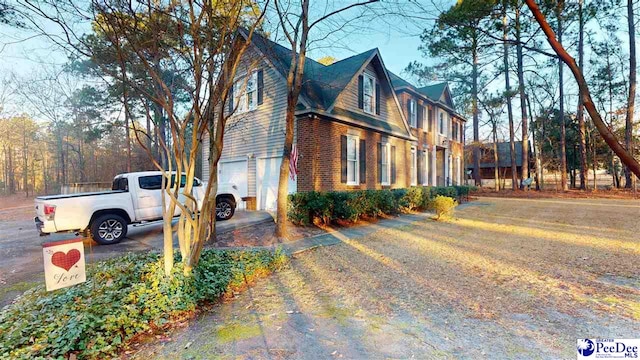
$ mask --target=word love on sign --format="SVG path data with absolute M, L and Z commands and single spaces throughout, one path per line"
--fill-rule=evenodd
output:
M 54 242 L 43 243 L 43 250 L 45 277 L 46 287 L 47 291 L 50 291 L 74 285 L 86 281 L 85 262 L 83 241 L 81 238 Z

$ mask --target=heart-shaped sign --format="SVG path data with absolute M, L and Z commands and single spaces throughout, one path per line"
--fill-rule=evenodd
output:
M 81 256 L 80 252 L 76 249 L 72 249 L 66 253 L 66 254 L 60 251 L 53 253 L 51 260 L 52 264 L 68 271 L 79 261 Z

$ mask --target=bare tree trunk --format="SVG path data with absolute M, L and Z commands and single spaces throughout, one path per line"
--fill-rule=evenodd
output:
M 23 160 L 23 189 L 25 192 L 25 196 L 27 197 L 29 196 L 28 185 L 28 158 L 26 140 L 26 126 L 23 126 L 23 146 L 22 150 Z M 24 121 L 23 119 L 23 123 L 24 125 Z
M 587 186 L 587 175 L 588 166 L 587 161 L 586 138 L 586 128 L 584 116 L 584 104 L 579 100 L 578 105 L 577 114 L 579 130 L 580 175 L 580 184 L 579 188 L 582 190 L 586 190 Z M 585 24 L 583 10 L 583 0 L 578 1 L 579 30 L 578 53 L 578 67 L 582 73 L 584 66 L 584 26 Z
M 559 110 L 560 132 L 560 161 L 561 183 L 562 191 L 568 191 L 567 176 L 566 145 L 566 132 L 564 108 L 564 92 L 563 69 L 564 65 L 562 59 L 558 59 L 559 90 Z M 558 24 L 557 41 L 562 47 L 563 23 L 562 15 L 564 0 L 558 0 L 556 8 L 556 15 Z
M 279 238 L 287 237 L 287 218 L 288 186 L 290 159 L 293 143 L 295 120 L 295 112 L 301 88 L 307 49 L 307 38 L 309 30 L 308 17 L 309 0 L 303 0 L 301 4 L 301 24 L 302 28 L 299 28 L 300 34 L 296 34 L 296 39 L 300 36 L 299 52 L 296 54 L 296 43 L 292 43 L 292 53 L 291 62 L 287 78 L 287 111 L 285 119 L 286 123 L 285 128 L 285 138 L 279 176 L 279 181 L 277 201 L 277 218 L 274 235 Z
M 129 113 L 127 93 L 126 86 L 124 86 L 123 91 L 124 106 L 125 118 L 125 137 L 126 141 L 127 163 L 127 172 L 131 172 L 131 137 L 130 139 Z
M 495 190 L 498 191 L 500 190 L 499 179 L 499 159 L 498 155 L 497 138 L 497 125 L 495 121 L 494 119 L 492 131 L 493 139 L 494 164 L 494 172 L 495 186 Z
M 527 110 L 524 77 L 523 52 L 521 41 L 520 5 L 519 2 L 515 9 L 515 23 L 517 51 L 517 67 L 519 86 L 518 85 L 519 90 L 522 125 L 522 173 L 521 177 L 523 180 L 529 178 L 529 142 Z
M 633 158 L 634 155 L 633 126 L 635 104 L 636 80 L 636 59 L 635 36 L 635 28 L 634 17 L 633 0 L 627 0 L 628 27 L 629 33 L 629 89 L 627 105 L 625 128 L 625 141 L 626 149 Z M 635 179 L 628 167 L 625 167 L 625 187 L 628 188 L 635 187 Z
M 479 119 L 478 96 L 478 59 L 477 40 L 475 36 L 473 39 L 472 50 L 473 63 L 472 68 L 472 102 L 473 124 L 473 149 L 474 167 L 473 169 L 475 186 L 481 186 L 480 165 L 480 150 L 479 145 L 480 141 L 479 134 Z
M 542 186 L 541 181 L 542 174 L 541 165 L 541 152 L 538 150 L 536 132 L 537 131 L 536 122 L 533 117 L 532 110 L 528 95 L 525 94 L 525 97 L 527 104 L 528 113 L 532 123 L 532 141 L 533 149 L 532 147 L 533 152 L 532 153 L 534 157 L 535 161 L 535 174 L 536 190 L 540 191 Z
M 512 190 L 517 190 L 518 179 L 515 149 L 515 135 L 512 106 L 511 101 L 510 76 L 509 71 L 509 63 L 508 58 L 509 54 L 507 41 L 508 33 L 506 9 L 507 9 L 507 1 L 503 1 L 503 10 L 502 14 L 503 18 L 503 61 L 505 81 L 505 88 L 509 128 L 510 159 L 511 163 L 511 170 Z

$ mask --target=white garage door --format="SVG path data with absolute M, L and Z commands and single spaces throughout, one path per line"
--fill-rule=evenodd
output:
M 280 157 L 272 157 L 268 158 L 258 158 L 256 166 L 257 176 L 256 175 L 257 186 L 257 204 L 259 210 L 269 210 L 276 211 L 276 205 L 278 184 L 281 159 Z M 288 191 L 290 194 L 296 192 L 296 182 L 289 178 Z
M 235 184 L 237 187 L 241 197 L 246 197 L 248 193 L 248 171 L 247 160 L 241 160 L 237 161 L 227 161 L 219 163 L 219 183 L 228 183 Z

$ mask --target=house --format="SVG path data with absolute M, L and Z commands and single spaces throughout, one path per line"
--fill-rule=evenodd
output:
M 295 180 L 289 180 L 289 192 L 404 188 L 414 185 L 449 185 L 462 183 L 464 131 L 465 119 L 456 112 L 446 83 L 418 88 L 387 70 L 378 49 L 373 49 L 325 66 L 311 59 L 306 59 L 303 85 L 296 114 L 294 142 L 298 153 L 298 173 Z M 226 106 L 237 109 L 228 121 L 224 141 L 223 153 L 219 163 L 219 181 L 236 183 L 243 197 L 255 201 L 257 209 L 275 209 L 279 172 L 285 132 L 286 92 L 286 79 L 292 51 L 255 33 L 251 45 L 245 54 L 235 82 L 231 101 Z M 203 139 L 204 160 L 208 159 L 208 139 Z M 208 175 L 208 161 L 204 161 L 203 173 Z
M 480 175 L 482 179 L 495 179 L 494 143 L 482 143 L 480 149 Z M 511 178 L 512 169 L 511 166 L 511 150 L 509 140 L 502 142 L 497 142 L 498 160 L 498 176 L 502 179 L 507 179 Z M 522 141 L 515 141 L 515 157 L 518 174 L 522 174 Z M 465 146 L 467 162 L 466 168 L 472 175 L 474 166 L 473 159 L 473 145 Z M 535 169 L 535 160 L 530 153 L 529 162 L 529 169 Z

